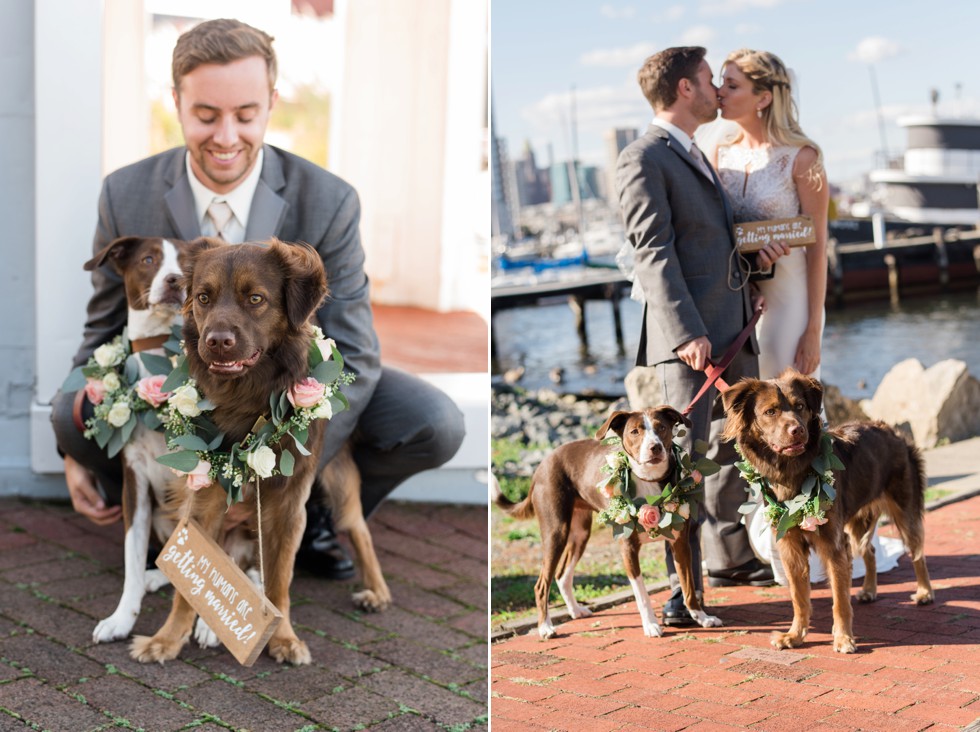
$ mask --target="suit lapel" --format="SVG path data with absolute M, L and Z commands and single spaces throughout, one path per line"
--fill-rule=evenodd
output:
M 264 149 L 264 158 L 263 169 L 253 197 L 246 232 L 246 241 L 264 240 L 279 234 L 289 204 L 277 193 L 286 185 L 280 159 L 273 149 L 267 145 Z
M 192 192 L 186 177 L 186 169 L 185 160 L 186 148 L 179 148 L 175 153 L 173 164 L 166 182 L 172 185 L 164 196 L 168 219 L 179 238 L 189 241 L 201 236 L 200 223 L 197 219 L 196 208 Z

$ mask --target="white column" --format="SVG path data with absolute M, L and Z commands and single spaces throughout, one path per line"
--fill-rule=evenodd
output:
M 76 0 L 67 4 L 58 0 L 35 0 L 35 67 L 36 139 L 35 180 L 37 384 L 31 417 L 31 465 L 35 472 L 59 472 L 61 468 L 48 418 L 49 403 L 69 369 L 71 358 L 80 342 L 90 287 L 81 266 L 90 256 L 102 169 L 102 0 Z
M 472 293 L 472 287 L 456 282 L 461 273 L 469 271 L 480 207 L 479 180 L 482 130 L 486 90 L 486 3 L 461 0 L 428 0 L 423 3 L 407 3 L 402 0 L 338 0 L 338 18 L 344 22 L 346 48 L 342 86 L 335 98 L 335 118 L 331 144 L 331 169 L 354 185 L 361 197 L 363 214 L 361 228 L 374 300 L 379 303 L 413 305 L 441 311 L 459 306 L 459 289 Z

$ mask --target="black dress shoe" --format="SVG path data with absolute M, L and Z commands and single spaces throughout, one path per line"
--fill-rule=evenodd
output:
M 329 510 L 321 504 L 314 492 L 314 497 L 306 503 L 307 523 L 301 544 L 296 556 L 297 565 L 309 572 L 323 578 L 340 580 L 352 578 L 355 573 L 355 566 L 345 550 L 337 540 Z
M 691 616 L 684 602 L 682 593 L 678 592 L 666 601 L 662 609 L 662 618 L 664 626 L 680 627 L 696 625 L 696 621 Z
M 753 559 L 737 567 L 721 570 L 708 570 L 709 586 L 714 587 L 725 587 L 739 585 L 746 585 L 763 587 L 775 584 L 771 567 L 754 557 Z

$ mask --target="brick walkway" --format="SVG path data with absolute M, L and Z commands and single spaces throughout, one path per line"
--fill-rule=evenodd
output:
M 179 659 L 164 665 L 141 665 L 129 659 L 125 642 L 93 645 L 91 635 L 96 621 L 113 611 L 122 587 L 122 525 L 99 529 L 66 506 L 0 498 L 0 732 L 31 729 L 70 732 L 117 729 L 283 732 L 337 729 L 430 730 L 485 728 L 487 709 L 487 508 L 387 502 L 370 521 L 381 563 L 394 596 L 394 606 L 380 615 L 357 614 L 350 601 L 351 583 L 320 580 L 299 572 L 292 587 L 294 625 L 313 653 L 313 666 L 279 666 L 265 654 L 250 668 L 241 667 L 224 648 L 203 650 L 189 644 Z M 147 597 L 135 633 L 153 634 L 169 612 L 170 588 Z
M 805 646 L 776 653 L 768 647 L 770 631 L 787 628 L 792 614 L 787 588 L 707 588 L 708 603 L 725 622 L 724 629 L 667 629 L 663 638 L 644 638 L 634 601 L 558 627 L 562 636 L 546 642 L 527 634 L 494 644 L 491 649 L 492 724 L 494 732 L 517 730 L 679 730 L 694 731 L 748 729 L 777 732 L 815 729 L 938 732 L 972 726 L 980 717 L 980 505 L 980 496 L 928 512 L 926 524 L 927 557 L 937 601 L 933 606 L 915 607 L 908 599 L 915 586 L 910 562 L 903 557 L 898 568 L 880 577 L 878 602 L 867 606 L 854 603 L 854 627 L 859 645 L 857 654 L 844 656 L 831 651 L 830 591 L 825 588 L 813 591 L 814 616 Z M 652 595 L 658 613 L 668 593 Z

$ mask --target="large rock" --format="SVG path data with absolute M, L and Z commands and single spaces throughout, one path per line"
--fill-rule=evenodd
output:
M 631 409 L 636 410 L 663 405 L 663 390 L 655 367 L 636 366 L 624 378 L 625 389 Z M 682 409 L 685 405 L 671 405 L 678 409 Z
M 858 402 L 843 395 L 838 387 L 824 383 L 824 408 L 827 420 L 831 426 L 842 424 L 851 421 L 863 421 L 869 419 Z
M 957 441 L 980 435 L 980 381 L 970 375 L 965 362 L 952 359 L 945 360 L 925 369 L 917 359 L 907 359 L 894 366 L 885 376 L 871 400 L 864 401 L 861 405 L 871 418 L 879 419 L 909 432 L 919 447 L 933 447 L 942 440 Z

